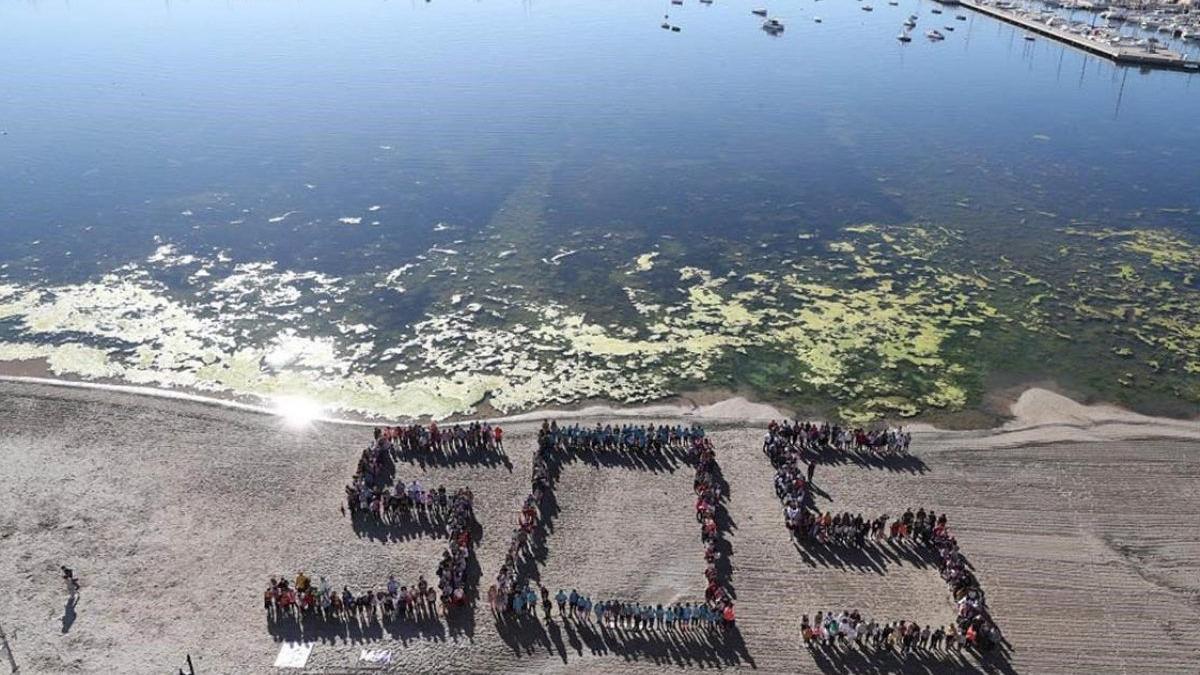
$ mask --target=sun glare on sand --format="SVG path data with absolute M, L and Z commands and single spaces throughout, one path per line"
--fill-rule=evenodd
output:
M 289 427 L 298 428 L 307 427 L 320 418 L 324 411 L 321 405 L 310 399 L 301 397 L 288 396 L 275 398 L 274 404 L 276 413 L 280 416 Z

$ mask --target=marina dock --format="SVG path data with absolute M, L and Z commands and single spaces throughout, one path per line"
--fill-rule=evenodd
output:
M 1011 8 L 990 3 L 985 0 L 959 0 L 958 5 L 1020 27 L 1025 30 L 1060 41 L 1081 50 L 1105 57 L 1119 64 L 1142 67 L 1200 72 L 1200 61 L 1189 60 L 1184 54 L 1165 48 L 1151 49 L 1139 46 L 1115 45 L 1048 25 L 1031 16 Z

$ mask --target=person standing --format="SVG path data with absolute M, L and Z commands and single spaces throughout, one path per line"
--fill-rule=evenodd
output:
M 72 570 L 65 566 L 60 566 L 63 578 L 66 584 L 69 597 L 73 599 L 78 594 L 80 587 L 79 581 L 74 575 Z
M 812 484 L 815 471 L 815 460 L 813 460 L 808 463 L 807 468 L 807 483 Z

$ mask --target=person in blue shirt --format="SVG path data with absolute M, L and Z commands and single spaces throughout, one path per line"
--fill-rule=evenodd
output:
M 566 610 L 565 605 L 567 600 L 567 596 L 564 590 L 560 588 L 555 597 L 559 610 L 561 616 L 566 617 Z

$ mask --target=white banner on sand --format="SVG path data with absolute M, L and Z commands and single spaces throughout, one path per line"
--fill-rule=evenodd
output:
M 360 661 L 378 665 L 390 665 L 392 661 L 392 652 L 388 650 L 374 649 L 362 649 L 360 655 Z
M 275 661 L 274 667 L 279 668 L 304 668 L 313 648 L 313 643 L 297 643 L 287 642 L 282 646 L 278 655 Z

